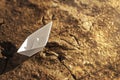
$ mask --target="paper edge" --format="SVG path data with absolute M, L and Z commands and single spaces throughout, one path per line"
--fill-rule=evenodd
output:
M 50 29 L 48 34 L 50 35 L 51 30 L 53 22 L 52 21 L 42 27 L 39 29 L 43 28 L 45 26 L 49 25 L 50 23 Z M 31 34 L 24 40 L 24 41 L 20 47 L 17 51 L 17 53 L 19 53 L 23 51 L 19 51 L 23 44 L 29 37 Z M 41 47 L 45 46 L 43 47 L 45 47 L 48 41 L 49 37 L 48 37 L 44 45 L 40 46 Z M 32 34 L 35 32 L 39 30 L 38 28 L 38 30 L 34 31 Z M 27 49 L 30 50 L 32 49 Z M 34 48 L 33 47 L 33 49 L 34 49 Z

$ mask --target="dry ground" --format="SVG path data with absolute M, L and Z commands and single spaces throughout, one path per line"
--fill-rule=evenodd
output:
M 49 40 L 47 45 L 44 50 L 28 60 L 16 69 L 8 72 L 0 76 L 0 80 L 120 80 L 120 21 L 120 0 L 0 0 L 0 43 L 4 42 L 2 41 L 10 42 L 15 45 L 18 49 L 27 36 L 33 32 L 49 22 L 49 21 L 53 21 L 53 25 Z

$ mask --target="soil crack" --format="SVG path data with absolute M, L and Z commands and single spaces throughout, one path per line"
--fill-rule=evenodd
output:
M 68 70 L 74 80 L 77 80 L 76 77 L 69 68 L 65 65 L 63 61 L 62 61 L 64 56 L 60 56 L 59 54 L 58 59 L 63 66 Z

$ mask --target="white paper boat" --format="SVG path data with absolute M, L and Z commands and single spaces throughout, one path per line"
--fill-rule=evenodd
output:
M 48 40 L 52 25 L 52 22 L 49 23 L 43 27 L 39 29 L 26 38 L 26 39 L 18 50 L 17 53 L 24 55 L 29 57 L 42 50 L 45 46 Z

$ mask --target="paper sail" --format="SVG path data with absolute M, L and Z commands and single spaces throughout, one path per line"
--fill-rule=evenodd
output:
M 17 53 L 30 57 L 36 53 L 42 50 L 45 46 L 48 40 L 52 25 L 52 22 L 49 23 L 43 27 L 39 29 L 26 38 L 26 39 L 18 50 Z

